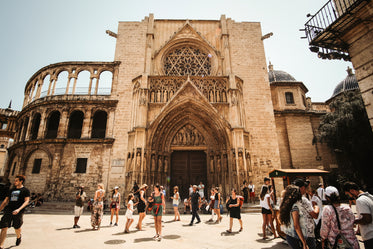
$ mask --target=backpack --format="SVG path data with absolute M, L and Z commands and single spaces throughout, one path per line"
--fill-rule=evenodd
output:
M 353 249 L 353 246 L 352 246 L 341 232 L 341 227 L 338 214 L 336 208 L 332 205 L 331 205 L 333 208 L 336 214 L 337 221 L 339 232 L 335 240 L 334 246 L 329 243 L 329 248 L 336 249 Z

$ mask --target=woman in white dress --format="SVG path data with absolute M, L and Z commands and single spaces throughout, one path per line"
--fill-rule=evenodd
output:
M 133 210 L 134 202 L 133 204 L 134 195 L 131 193 L 130 193 L 127 200 L 127 208 L 125 216 L 126 216 L 126 223 L 124 232 L 127 233 L 129 233 L 129 229 L 134 220 L 133 217 Z

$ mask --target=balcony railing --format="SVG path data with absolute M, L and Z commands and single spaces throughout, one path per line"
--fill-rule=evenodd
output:
M 95 89 L 91 89 L 91 93 L 89 93 L 89 88 L 87 87 L 77 87 L 75 90 L 74 95 L 109 95 L 111 94 L 111 88 L 98 88 L 97 93 L 97 94 L 95 93 Z M 66 88 L 56 88 L 54 94 L 52 95 L 63 95 L 67 94 L 71 95 L 72 93 L 72 87 L 66 94 Z M 40 93 L 40 98 L 47 96 L 48 92 L 49 91 L 44 91 Z
M 330 54 L 334 54 L 336 58 L 327 58 L 329 59 L 342 59 L 349 60 L 348 54 L 348 44 L 345 43 L 341 37 L 343 35 L 357 24 L 361 20 L 354 15 L 357 12 L 365 6 L 368 0 L 329 0 L 317 13 L 313 15 L 309 21 L 305 25 L 305 30 L 308 41 L 311 47 L 310 48 L 312 52 L 319 52 L 319 58 L 320 54 L 318 47 L 323 48 L 321 53 Z M 338 58 L 337 50 L 341 56 Z

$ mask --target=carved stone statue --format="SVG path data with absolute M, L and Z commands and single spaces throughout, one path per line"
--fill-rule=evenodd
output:
M 154 172 L 155 170 L 156 164 L 155 160 L 155 156 L 156 155 L 152 154 L 151 159 L 151 171 Z
M 242 171 L 244 170 L 243 156 L 242 152 L 239 152 L 238 154 L 238 158 L 239 170 Z
M 168 158 L 166 155 L 164 158 L 164 173 L 168 173 L 169 168 L 168 170 L 169 165 L 168 167 L 169 164 L 168 163 Z
M 158 172 L 162 172 L 163 167 L 162 156 L 158 156 Z
M 129 172 L 131 169 L 131 157 L 132 159 L 131 154 L 129 151 L 128 156 L 127 163 L 127 167 L 126 171 Z
M 131 171 L 134 171 L 135 169 L 136 163 L 135 165 L 136 162 L 135 153 L 132 153 L 132 158 L 131 167 Z
M 168 99 L 167 98 L 167 92 L 165 89 L 163 92 L 163 102 L 166 103 L 167 103 Z
M 210 158 L 210 173 L 214 173 L 214 158 L 212 155 Z
M 219 154 L 217 157 L 217 170 L 220 175 L 221 172 L 221 158 Z
M 148 154 L 144 153 L 143 162 L 143 172 L 147 172 L 147 163 L 146 165 L 147 160 L 146 159 L 147 155 Z
M 152 91 L 150 97 L 150 102 L 153 103 L 155 102 L 155 95 L 154 91 Z
M 137 152 L 136 155 L 136 166 L 135 171 L 140 171 L 141 169 L 141 152 Z

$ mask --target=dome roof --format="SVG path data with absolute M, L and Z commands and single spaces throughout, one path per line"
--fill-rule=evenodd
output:
M 335 88 L 333 93 L 332 98 L 343 92 L 352 90 L 359 89 L 358 81 L 357 80 L 355 74 L 353 74 L 352 69 L 348 67 L 347 71 L 348 75 L 345 79 L 340 82 Z
M 270 84 L 271 83 L 274 82 L 297 82 L 295 78 L 293 76 L 286 72 L 278 70 L 273 70 L 273 65 L 270 63 L 268 67 L 269 69 L 268 75 Z

